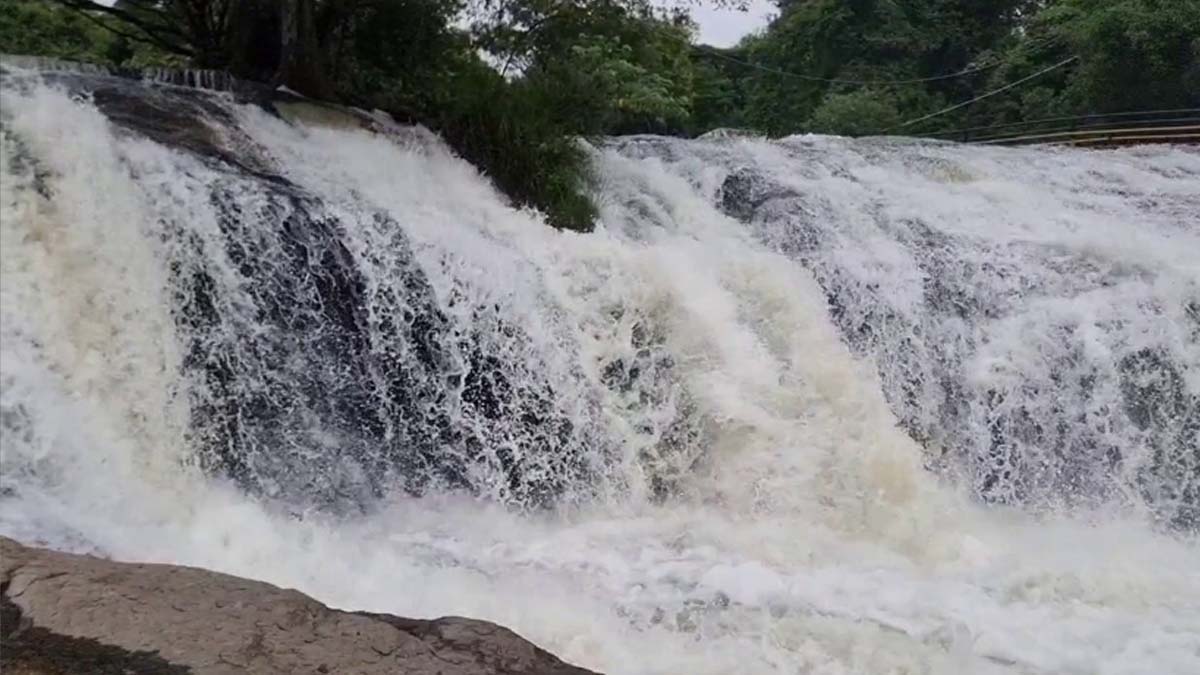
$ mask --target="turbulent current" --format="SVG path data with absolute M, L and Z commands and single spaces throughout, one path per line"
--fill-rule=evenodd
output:
M 600 220 L 593 234 L 555 232 L 535 213 L 512 208 L 479 173 L 429 134 L 367 113 L 322 108 L 268 92 L 207 91 L 108 75 L 6 65 L 1 87 L 0 268 L 0 532 L 28 542 L 128 559 L 193 564 L 298 588 L 334 606 L 414 616 L 465 615 L 499 621 L 577 665 L 617 674 L 1190 674 L 1200 672 L 1200 150 L 1166 146 L 1107 151 L 990 148 L 894 139 L 617 138 L 592 146 Z

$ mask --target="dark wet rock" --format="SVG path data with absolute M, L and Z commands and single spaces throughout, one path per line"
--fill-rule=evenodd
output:
M 1165 511 L 1172 514 L 1170 525 L 1186 528 L 1200 527 L 1200 396 L 1189 393 L 1178 369 L 1164 353 L 1151 349 L 1142 349 L 1125 356 L 1118 365 L 1127 416 L 1142 433 L 1145 445 L 1149 448 L 1149 457 L 1139 468 L 1139 482 L 1149 503 L 1168 506 Z
M 750 167 L 739 167 L 729 172 L 722 183 L 718 197 L 718 202 L 721 208 L 727 215 L 742 220 L 749 220 L 769 201 L 786 199 L 790 200 L 798 197 L 797 193 L 765 178 Z
M 763 183 L 762 179 L 747 169 L 731 171 L 722 183 L 720 191 L 719 200 L 722 210 L 727 214 L 735 218 L 746 219 L 753 215 L 754 211 L 764 201 L 760 187 Z
M 231 122 L 222 108 L 212 104 L 205 93 L 180 88 L 167 90 L 147 87 L 135 87 L 120 81 L 114 81 L 113 85 L 93 87 L 91 91 L 93 100 L 97 106 L 112 122 L 162 144 L 220 158 L 225 161 L 241 163 L 232 150 L 224 145 L 217 127 L 206 123 L 205 118 Z
M 188 364 L 207 382 L 196 396 L 194 428 L 209 469 L 226 473 L 252 491 L 294 502 L 306 501 L 339 509 L 362 507 L 394 487 L 420 493 L 431 487 L 499 492 L 504 500 L 528 507 L 551 503 L 585 471 L 571 421 L 557 406 L 553 389 L 535 373 L 513 373 L 502 355 L 491 351 L 497 342 L 514 344 L 526 339 L 521 330 L 497 317 L 498 308 L 481 308 L 465 331 L 446 316 L 400 225 L 380 211 L 367 223 L 345 221 L 339 213 L 291 182 L 222 166 L 227 178 L 209 187 L 225 244 L 223 253 L 247 283 L 239 290 L 257 310 L 251 318 L 219 304 L 231 291 L 213 289 L 218 270 L 205 267 L 223 256 L 213 252 L 186 255 L 178 269 L 192 278 L 178 280 L 177 321 L 184 325 L 192 347 Z M 348 249 L 348 228 L 371 227 L 387 234 L 387 268 Z M 503 487 L 477 485 L 476 477 L 483 467 L 502 477 Z M 371 269 L 399 283 L 371 283 Z
M 294 590 L 200 569 L 169 565 L 123 563 L 24 546 L 0 536 L 0 587 L 2 591 L 0 667 L 6 675 L 163 675 L 245 673 L 339 673 L 425 675 L 587 675 L 590 671 L 573 667 L 504 628 L 488 622 L 456 617 L 429 620 L 408 619 L 390 615 L 333 610 Z

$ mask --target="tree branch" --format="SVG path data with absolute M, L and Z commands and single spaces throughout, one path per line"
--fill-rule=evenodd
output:
M 119 8 L 99 4 L 90 0 L 57 0 L 58 3 L 81 15 L 90 21 L 122 37 L 153 45 L 176 54 L 190 57 L 194 55 L 194 50 L 183 32 L 166 22 L 156 24 L 135 14 Z M 98 12 L 109 15 L 141 31 L 142 36 L 125 33 L 98 18 L 91 12 Z
M 91 14 L 86 10 L 74 7 L 69 8 L 88 21 L 120 37 L 165 50 L 180 56 L 189 57 L 193 56 L 193 52 L 185 46 L 168 42 L 156 36 L 145 33 L 137 34 L 123 31 Z

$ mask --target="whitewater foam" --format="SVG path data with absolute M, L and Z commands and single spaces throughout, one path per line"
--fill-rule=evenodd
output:
M 402 232 L 448 325 L 479 330 L 509 381 L 550 386 L 593 470 L 576 474 L 559 509 L 525 509 L 490 462 L 475 463 L 474 491 L 389 492 L 363 513 L 346 515 L 246 493 L 244 486 L 198 470 L 191 433 L 196 382 L 185 366 L 191 324 L 179 321 L 176 261 L 204 263 L 228 312 L 249 317 L 254 303 L 226 250 L 207 187 L 224 178 L 222 166 L 114 127 L 87 98 L 37 83 L 3 97 L 2 272 L 3 509 L 0 530 L 26 541 L 132 559 L 199 565 L 301 589 L 334 606 L 420 616 L 462 614 L 502 622 L 571 662 L 615 673 L 1193 673 L 1200 667 L 1200 551 L 1188 536 L 1159 531 L 1129 501 L 1104 501 L 1068 511 L 979 506 L 970 482 L 927 470 L 931 455 L 899 424 L 876 351 L 852 350 L 828 308 L 828 290 L 791 254 L 712 206 L 729 166 L 678 144 L 680 163 L 621 147 L 596 150 L 603 221 L 593 235 L 554 232 L 534 213 L 511 209 L 475 170 L 428 140 L 291 124 L 253 108 L 221 101 L 272 169 L 315 199 L 342 225 L 341 236 L 383 313 L 404 261 L 395 236 Z M 1013 175 L 987 186 L 998 162 L 1094 166 L 1089 153 L 937 147 L 955 168 L 935 168 L 939 188 L 897 170 L 887 157 L 925 151 L 832 139 L 802 141 L 830 156 L 847 155 L 859 173 L 896 186 L 879 200 L 912 199 L 929 207 L 922 217 L 979 233 L 1012 201 L 995 195 L 1022 189 L 1036 209 L 1060 208 L 1063 198 L 1082 203 L 1128 244 L 1106 255 L 1171 270 L 1148 286 L 1173 293 L 1175 275 L 1195 273 L 1187 223 L 1165 244 L 1158 229 L 1130 233 L 1102 214 L 1132 208 L 1119 196 L 1090 197 L 1086 183 L 1023 185 Z M 1184 200 L 1194 152 L 1116 153 L 1125 180 L 1162 181 L 1161 200 Z M 857 263 L 918 306 L 898 245 L 872 240 L 892 269 Z M 711 147 L 797 167 L 769 143 L 740 139 Z M 832 205 L 856 199 L 862 185 L 823 177 L 818 186 Z M 989 360 L 1030 376 L 1013 355 L 997 349 Z M 178 249 L 181 230 L 207 242 L 200 252 Z M 1039 324 L 1032 308 L 1012 330 Z M 500 438 L 486 452 L 523 446 Z M 245 204 L 257 196 L 233 191 L 227 198 Z M 950 208 L 943 200 L 969 199 L 969 208 Z

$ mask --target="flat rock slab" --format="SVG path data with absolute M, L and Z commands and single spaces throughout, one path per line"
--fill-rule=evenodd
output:
M 0 536 L 0 588 L 3 606 L 0 622 L 0 668 L 6 675 L 75 673 L 100 674 L 151 673 L 169 675 L 191 673 L 329 673 L 429 675 L 586 675 L 591 672 L 565 663 L 507 629 L 489 622 L 453 617 L 431 620 L 412 620 L 388 615 L 334 610 L 297 591 L 201 569 L 173 565 L 124 563 L 30 547 Z

